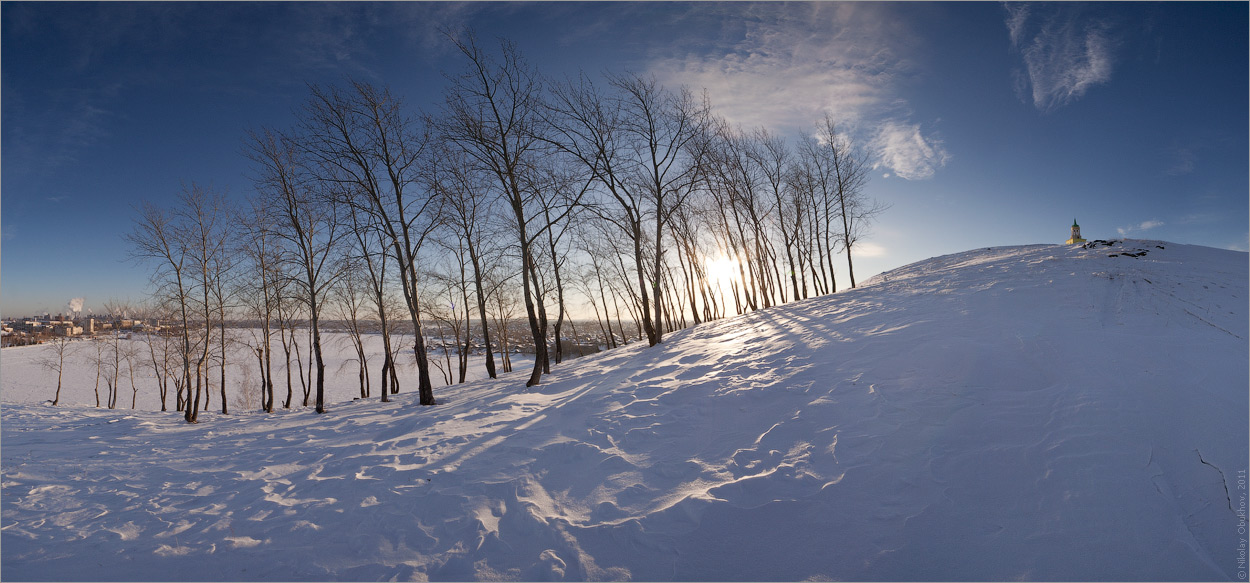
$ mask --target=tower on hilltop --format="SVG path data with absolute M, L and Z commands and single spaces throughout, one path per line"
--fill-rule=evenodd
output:
M 1071 237 L 1064 243 L 1068 245 L 1083 243 L 1087 241 L 1081 237 L 1080 228 L 1075 219 L 1074 220 L 1071 229 Z

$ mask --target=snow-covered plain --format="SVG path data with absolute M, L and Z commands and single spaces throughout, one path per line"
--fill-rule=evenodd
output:
M 198 425 L 185 425 L 175 414 L 5 403 L 2 418 L 2 573 L 7 580 L 407 580 L 412 579 L 875 580 L 1244 580 L 1248 395 L 1247 254 L 1168 243 L 1132 240 L 1094 249 L 1049 245 L 984 249 L 930 259 L 877 276 L 860 288 L 675 332 L 656 348 L 634 345 L 561 365 L 535 389 L 523 388 L 524 372 L 440 391 L 441 406 L 420 407 L 410 392 L 388 405 L 372 400 L 339 403 L 320 416 L 305 411 L 208 417 Z
M 57 385 L 56 374 L 41 363 L 55 355 L 50 345 L 5 348 L 0 355 L 0 403 L 35 403 L 53 400 Z M 256 358 L 247 344 L 260 335 L 260 330 L 226 329 L 232 341 L 227 348 L 230 355 L 227 362 L 227 400 L 231 413 L 260 408 L 260 375 Z M 68 350 L 62 376 L 61 405 L 95 407 L 97 388 L 100 403 L 107 407 L 107 387 L 104 379 L 97 381 L 93 347 L 86 341 L 74 341 Z M 323 333 L 327 404 L 360 398 L 357 357 L 348 334 L 339 332 Z M 161 405 L 156 378 L 147 363 L 150 359 L 147 346 L 139 336 L 120 340 L 124 350 L 135 351 L 139 356 L 133 370 L 136 381 L 132 384 L 129 379 L 129 368 L 123 365 L 117 408 L 160 411 Z M 397 373 L 402 391 L 416 389 L 418 380 L 411 335 L 400 335 L 392 340 L 397 351 Z M 372 397 L 379 397 L 381 367 L 385 348 L 379 334 L 366 334 L 364 338 Z M 305 337 L 301 346 L 302 363 L 292 354 L 292 407 L 302 407 L 303 389 L 299 380 L 301 374 L 308 375 L 312 365 Z M 286 365 L 275 330 L 272 349 L 275 402 L 279 408 L 286 397 Z M 445 382 L 442 370 L 451 369 L 453 382 L 458 379 L 456 356 L 452 353 L 450 366 L 440 350 L 430 355 L 432 380 L 438 397 Z M 211 416 L 221 411 L 218 370 L 214 368 L 210 375 L 210 404 L 200 415 Z M 484 354 L 472 354 L 465 380 L 487 378 Z M 533 355 L 513 354 L 511 360 L 515 370 L 531 370 Z M 167 409 L 174 409 L 175 398 L 171 393 L 166 400 Z M 495 354 L 496 366 L 502 371 L 501 355 Z M 309 407 L 316 396 L 310 393 Z

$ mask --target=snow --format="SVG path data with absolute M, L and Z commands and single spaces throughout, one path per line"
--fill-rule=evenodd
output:
M 0 354 L 3 370 L 0 374 L 0 403 L 38 403 L 52 400 L 56 391 L 56 373 L 47 369 L 39 362 L 53 355 L 50 345 L 7 348 Z M 259 409 L 260 375 L 256 358 L 246 342 L 254 342 L 252 334 L 259 336 L 259 330 L 226 329 L 233 341 L 227 348 L 231 355 L 227 364 L 227 388 L 230 410 Z M 338 332 L 323 333 L 327 402 L 349 401 L 360 396 L 357 359 L 349 334 Z M 63 374 L 60 404 L 95 407 L 96 368 L 93 362 L 94 351 L 87 342 L 79 340 L 71 343 Z M 138 335 L 120 341 L 124 348 L 136 351 L 140 355 L 135 367 L 137 394 L 133 390 L 124 364 L 117 407 L 131 409 L 132 397 L 138 410 L 159 411 L 161 407 L 155 376 L 147 369 L 148 349 Z M 401 335 L 391 340 L 398 350 L 397 371 L 402 391 L 416 391 L 418 379 L 410 335 Z M 379 398 L 384 347 L 380 334 L 366 334 L 363 339 L 367 354 L 372 398 Z M 272 347 L 275 402 L 279 408 L 286 395 L 286 376 L 283 352 L 275 329 Z M 440 350 L 431 356 L 431 377 L 438 397 L 444 382 L 440 366 L 448 368 Z M 200 415 L 212 415 L 220 410 L 219 373 L 215 367 L 210 374 L 211 405 Z M 486 378 L 484 354 L 471 354 L 466 380 Z M 303 394 L 299 379 L 301 371 L 292 348 L 293 407 L 301 406 Z M 311 367 L 306 331 L 301 329 L 300 349 L 303 360 L 303 373 L 307 374 Z M 533 355 L 511 354 L 514 370 L 531 370 Z M 99 380 L 100 403 L 106 403 L 107 383 Z M 454 352 L 450 364 L 454 379 L 459 377 Z M 167 396 L 167 409 L 175 408 L 174 395 Z M 496 366 L 502 371 L 500 355 L 495 353 Z M 310 393 L 309 402 L 311 408 L 316 393 Z
M 1164 242 L 1128 240 L 1109 249 L 1043 245 L 984 249 L 930 259 L 877 276 L 859 288 L 682 330 L 652 349 L 637 344 L 560 365 L 537 388 L 523 389 L 524 371 L 441 390 L 439 407 L 420 407 L 411 392 L 386 405 L 374 399 L 336 403 L 321 417 L 306 411 L 207 415 L 199 425 L 185 425 L 176 414 L 17 403 L 38 372 L 13 373 L 10 349 L 3 352 L 2 566 L 6 579 L 185 580 L 509 580 L 1227 580 L 1244 570 L 1248 396 L 1247 254 Z

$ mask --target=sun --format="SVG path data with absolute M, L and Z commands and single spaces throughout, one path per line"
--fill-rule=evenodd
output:
M 720 255 L 716 257 L 708 257 L 705 261 L 705 266 L 708 279 L 714 286 L 718 285 L 727 290 L 729 285 L 739 277 L 740 270 L 738 260 L 724 255 Z

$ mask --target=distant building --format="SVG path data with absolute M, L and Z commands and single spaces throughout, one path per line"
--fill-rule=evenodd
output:
M 1086 240 L 1081 237 L 1080 228 L 1075 219 L 1074 220 L 1071 229 L 1071 237 L 1064 243 L 1068 245 L 1079 244 L 1086 242 Z
M 72 336 L 81 335 L 83 332 L 83 328 L 78 326 L 74 326 L 72 322 L 62 322 L 52 326 L 53 334 L 60 336 Z

